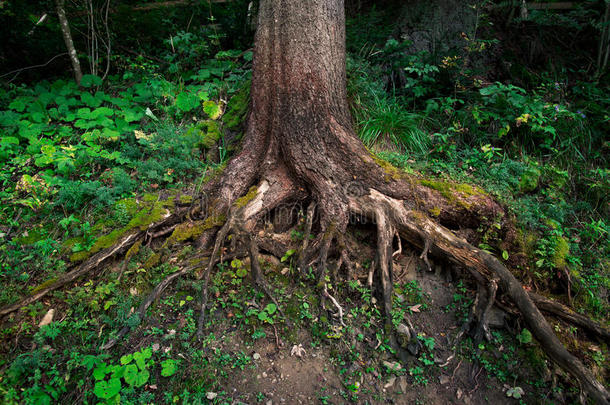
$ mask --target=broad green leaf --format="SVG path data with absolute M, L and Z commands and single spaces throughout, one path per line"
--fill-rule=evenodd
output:
M 269 319 L 267 312 L 263 311 L 262 311 L 258 313 L 258 319 L 262 321 L 265 321 Z
M 19 139 L 15 137 L 9 136 L 2 136 L 4 137 L 0 138 L 0 145 L 6 145 L 13 144 L 18 145 L 19 143 Z
M 92 111 L 91 110 L 90 117 L 92 119 L 97 119 L 98 117 L 105 116 L 111 116 L 114 114 L 114 110 L 111 109 L 107 107 L 99 107 Z
M 134 384 L 135 387 L 140 387 L 144 385 L 148 380 L 150 376 L 150 374 L 148 370 L 141 370 L 136 376 L 136 378 Z
M 109 371 L 107 366 L 106 363 L 101 363 L 94 369 L 93 374 L 94 378 L 97 380 L 102 380 Z
M 10 108 L 19 112 L 23 112 L 25 110 L 26 104 L 25 100 L 22 98 L 17 98 L 9 104 L 9 108 Z
M 94 389 L 94 394 L 99 398 L 104 399 L 108 399 L 112 398 L 120 392 L 121 388 L 121 383 L 119 379 L 110 379 L 108 382 L 104 381 L 100 381 L 96 382 Z
M 265 308 L 265 310 L 269 315 L 273 315 L 276 311 L 277 310 L 277 306 L 273 303 L 269 303 Z
M 93 107 L 98 107 L 102 104 L 102 100 L 95 97 L 89 93 L 87 92 L 83 92 L 80 97 L 83 103 L 88 106 Z
M 80 85 L 83 87 L 88 88 L 95 86 L 99 86 L 102 84 L 102 80 L 99 76 L 87 74 L 82 77 Z
M 212 100 L 208 100 L 203 103 L 203 109 L 206 114 L 212 119 L 215 120 L 219 118 L 222 112 L 220 106 Z
M 122 111 L 124 119 L 128 122 L 132 122 L 140 120 L 143 116 L 143 115 L 142 111 L 137 110 L 133 109 L 127 109 Z
M 161 373 L 162 376 L 167 377 L 172 376 L 177 370 L 177 365 L 175 360 L 171 359 L 167 359 L 162 362 L 161 365 L 162 368 Z
M 133 386 L 135 385 L 137 376 L 139 372 L 137 366 L 133 364 L 130 364 L 126 365 L 125 370 L 123 377 L 128 385 Z
M 176 98 L 175 102 L 178 109 L 183 112 L 187 112 L 192 110 L 198 107 L 200 102 L 199 97 L 191 93 L 187 92 L 181 92 Z

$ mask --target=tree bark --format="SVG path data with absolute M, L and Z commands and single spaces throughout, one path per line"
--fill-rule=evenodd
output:
M 81 80 L 83 75 L 77 53 L 76 49 L 75 49 L 68 21 L 66 15 L 64 5 L 66 0 L 56 0 L 56 8 L 62 34 L 69 56 L 71 62 L 76 83 L 80 85 Z

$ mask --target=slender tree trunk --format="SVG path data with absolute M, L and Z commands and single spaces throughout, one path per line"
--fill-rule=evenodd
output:
M 75 80 L 79 86 L 83 75 L 78 57 L 77 52 L 74 46 L 68 21 L 66 15 L 64 5 L 66 0 L 56 0 L 56 6 L 58 17 L 60 24 L 62 34 L 71 62 L 74 74 Z

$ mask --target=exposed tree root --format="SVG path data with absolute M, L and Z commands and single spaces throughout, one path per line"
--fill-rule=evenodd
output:
M 420 246 L 430 239 L 430 252 L 436 256 L 445 258 L 465 268 L 478 279 L 482 278 L 488 282 L 497 282 L 504 292 L 518 307 L 529 328 L 540 343 L 547 355 L 561 367 L 576 378 L 587 393 L 599 403 L 607 403 L 610 399 L 608 391 L 578 359 L 566 350 L 521 284 L 501 262 L 490 254 L 475 247 L 457 237 L 447 229 L 435 223 L 422 213 L 407 209 L 403 203 L 371 189 L 370 195 L 364 198 L 350 198 L 350 209 L 365 215 L 380 217 L 379 212 L 383 208 L 403 237 L 416 246 Z M 493 287 L 488 294 L 491 299 L 496 294 Z M 486 310 L 482 312 L 484 320 Z M 483 308 L 490 306 L 488 302 Z
M 0 309 L 0 316 L 6 315 L 32 303 L 40 299 L 49 293 L 66 285 L 85 275 L 95 271 L 105 264 L 112 258 L 127 251 L 136 241 L 141 240 L 144 236 L 144 232 L 140 231 L 125 236 L 113 246 L 94 255 L 84 263 L 75 269 L 61 276 L 53 283 L 26 297 L 14 304 L 6 306 Z
M 174 273 L 167 277 L 153 289 L 140 305 L 135 313 L 139 318 L 140 321 L 144 319 L 146 312 L 152 303 L 157 300 L 166 288 L 176 279 L 184 275 L 193 270 L 192 268 L 185 268 Z M 107 350 L 111 348 L 131 330 L 131 327 L 126 325 L 120 330 L 115 338 L 111 339 L 100 348 L 103 350 Z
M 588 334 L 602 342 L 606 342 L 610 341 L 610 330 L 598 323 L 583 315 L 577 313 L 568 307 L 558 302 L 549 299 L 533 292 L 529 292 L 528 294 L 530 298 L 540 310 L 553 315 L 573 325 L 583 328 Z

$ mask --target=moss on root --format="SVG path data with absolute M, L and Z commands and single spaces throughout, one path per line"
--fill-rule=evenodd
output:
M 423 179 L 420 180 L 420 184 L 431 189 L 438 191 L 447 201 L 451 203 L 470 210 L 472 204 L 465 201 L 461 197 L 488 196 L 481 188 L 463 183 L 455 183 L 437 180 Z
M 143 265 L 144 270 L 148 270 L 158 265 L 161 259 L 161 254 L 159 253 L 153 253 L 146 261 Z
M 258 189 L 256 186 L 252 186 L 246 194 L 235 201 L 234 206 L 237 208 L 242 208 L 244 207 L 257 196 Z
M 191 239 L 195 239 L 203 234 L 207 230 L 217 226 L 221 226 L 226 221 L 226 217 L 221 215 L 211 215 L 204 220 L 183 223 L 177 226 L 165 242 L 164 246 L 169 247 L 177 243 Z
M 154 194 L 145 194 L 140 205 L 144 205 L 144 208 L 137 212 L 132 218 L 126 226 L 116 229 L 105 235 L 98 237 L 92 247 L 87 251 L 82 251 L 74 253 L 70 257 L 70 262 L 80 262 L 87 259 L 96 253 L 102 250 L 110 247 L 117 243 L 119 239 L 131 232 L 138 230 L 145 230 L 153 223 L 162 219 L 163 215 L 167 213 L 167 209 L 174 206 L 173 198 L 169 198 L 165 200 L 159 200 L 158 196 Z
M 565 268 L 567 264 L 566 259 L 570 252 L 569 244 L 565 237 L 560 236 L 555 237 L 554 252 L 551 258 L 552 263 L 554 264 L 556 268 L 560 269 Z
M 394 166 L 390 163 L 378 157 L 371 153 L 371 156 L 378 166 L 380 166 L 384 171 L 384 181 L 389 182 L 393 180 L 397 181 L 405 178 L 406 176 L 404 172 Z
M 52 278 L 31 289 L 31 294 L 34 294 L 40 291 L 41 291 L 57 282 L 58 278 L 56 277 L 54 278 Z
M 138 240 L 127 252 L 125 255 L 125 260 L 128 261 L 139 252 L 140 248 L 141 248 L 142 242 L 141 240 Z
M 436 217 L 440 216 L 441 210 L 439 207 L 434 207 L 432 208 L 431 208 L 427 211 L 429 212 L 431 216 Z

